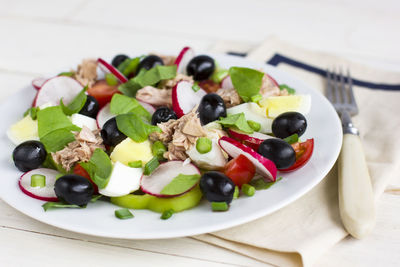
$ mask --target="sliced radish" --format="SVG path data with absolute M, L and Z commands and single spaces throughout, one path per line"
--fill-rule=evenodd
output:
M 36 90 L 40 90 L 40 89 L 43 85 L 48 79 L 43 77 L 39 77 L 32 80 L 32 85 Z
M 203 96 L 207 94 L 203 89 L 199 89 L 196 93 L 192 88 L 193 84 L 189 82 L 185 81 L 179 81 L 176 85 L 172 90 L 172 106 L 174 110 L 178 117 L 181 117 L 186 114 L 190 112 L 195 106 L 199 104 Z
M 187 65 L 194 56 L 195 58 L 195 53 L 193 49 L 189 47 L 184 47 L 179 54 L 175 61 L 175 63 L 177 66 L 177 73 L 185 74 L 186 76 L 187 72 L 186 69 Z
M 266 139 L 275 138 L 275 137 L 258 132 L 255 132 L 251 134 L 248 134 L 238 130 L 230 128 L 229 130 L 228 128 L 228 134 L 233 138 L 241 142 L 250 147 L 256 151 L 258 150 L 258 146 Z
M 242 154 L 248 158 L 254 164 L 256 168 L 256 172 L 262 176 L 267 181 L 275 181 L 276 179 L 277 169 L 274 163 L 270 160 L 262 156 L 255 151 L 251 148 L 229 137 L 224 136 L 220 138 L 219 143 L 220 146 L 230 157 L 235 158 Z
M 234 88 L 232 81 L 229 75 L 225 77 L 221 82 L 221 88 L 224 89 L 230 89 Z
M 270 80 L 271 80 L 273 84 L 279 88 L 279 85 L 275 79 L 271 76 L 267 74 L 266 74 Z
M 34 106 L 40 106 L 45 104 L 49 104 L 54 106 L 59 104 L 62 98 L 64 104 L 69 104 L 84 87 L 76 80 L 72 78 L 64 76 L 57 76 L 46 81 L 43 85 L 38 92 L 34 101 Z
M 152 116 L 153 114 L 156 110 L 152 105 L 142 101 L 138 100 L 139 104 L 140 103 Z
M 101 58 L 98 58 L 98 62 L 100 67 L 104 72 L 108 73 L 112 73 L 120 82 L 124 83 L 128 81 L 128 80 L 118 69 L 111 65 Z
M 195 165 L 190 163 L 184 165 L 184 161 L 170 161 L 161 164 L 151 175 L 147 176 L 143 176 L 141 179 L 141 190 L 146 193 L 158 197 L 172 197 L 176 196 L 181 195 L 191 190 L 195 185 L 191 188 L 189 188 L 185 191 L 175 195 L 167 195 L 161 194 L 161 192 L 165 186 L 166 186 L 176 177 L 180 174 L 189 175 L 200 174 L 199 169 Z
M 20 178 L 18 184 L 23 193 L 33 198 L 45 201 L 58 201 L 57 197 L 54 190 L 54 186 L 56 181 L 56 176 L 60 173 L 57 171 L 52 169 L 42 168 L 37 168 L 39 169 L 32 170 L 23 174 Z M 45 187 L 41 188 L 31 187 L 31 176 L 36 174 L 42 175 L 46 177 L 46 183 Z
M 110 104 L 108 103 L 102 108 L 100 110 L 97 115 L 96 119 L 98 128 L 101 129 L 102 129 L 103 125 L 110 119 L 116 116 L 110 112 Z

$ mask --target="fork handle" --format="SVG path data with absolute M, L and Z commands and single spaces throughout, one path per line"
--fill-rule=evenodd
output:
M 364 153 L 360 138 L 358 135 L 348 134 L 344 134 L 342 148 L 339 160 L 339 206 L 341 218 L 345 228 L 354 237 L 360 239 L 367 235 L 373 228 L 375 224 L 375 208 L 373 191 Z

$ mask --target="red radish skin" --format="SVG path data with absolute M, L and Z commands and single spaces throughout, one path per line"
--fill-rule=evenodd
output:
M 54 170 L 43 168 L 38 169 L 32 170 L 25 173 L 20 177 L 18 184 L 22 192 L 31 197 L 39 200 L 46 201 L 54 202 L 59 201 L 54 191 L 54 185 L 56 180 L 56 176 L 60 173 Z M 30 187 L 31 174 L 40 174 L 46 176 L 46 187 L 37 189 Z
M 40 90 L 40 89 L 43 85 L 48 79 L 43 77 L 39 77 L 32 80 L 32 85 L 36 90 Z
M 279 88 L 279 85 L 275 79 L 271 76 L 267 74 L 266 74 L 269 78 L 274 84 L 276 86 Z
M 163 198 L 180 196 L 194 188 L 196 184 L 194 186 L 179 194 L 173 195 L 165 195 L 161 194 L 162 189 L 168 184 L 177 176 L 180 174 L 190 175 L 193 174 L 201 174 L 200 170 L 193 163 L 183 164 L 186 162 L 182 161 L 174 160 L 176 161 L 170 161 L 163 163 L 155 170 L 149 176 L 143 175 L 140 182 L 142 191 L 150 195 Z
M 230 89 L 234 88 L 233 85 L 232 81 L 229 75 L 225 77 L 221 82 L 221 88 L 224 89 Z
M 34 100 L 34 107 L 40 106 L 44 104 L 50 103 L 53 105 L 59 105 L 61 98 L 63 99 L 64 104 L 68 104 L 84 87 L 76 80 L 70 77 L 64 76 L 58 76 L 47 80 L 42 86 L 38 92 Z
M 196 93 L 192 88 L 193 84 L 189 82 L 185 81 L 179 81 L 172 90 L 172 105 L 173 109 L 179 118 L 188 113 L 199 104 L 203 96 L 207 94 L 203 89 L 199 89 Z
M 248 158 L 254 164 L 256 168 L 256 172 L 262 176 L 268 182 L 276 180 L 277 169 L 274 163 L 270 160 L 262 156 L 255 151 L 251 148 L 229 137 L 224 136 L 220 138 L 219 143 L 220 146 L 230 157 L 235 158 L 242 154 Z
M 100 65 L 101 69 L 107 73 L 111 73 L 116 76 L 117 79 L 122 83 L 124 83 L 128 81 L 128 80 L 118 69 L 111 65 L 101 58 L 98 58 L 98 62 Z
M 195 53 L 193 49 L 189 47 L 184 47 L 181 51 L 176 59 L 174 64 L 177 65 L 177 73 L 187 74 L 186 69 L 187 65 L 191 59 L 195 56 Z
M 228 129 L 228 134 L 233 138 L 241 142 L 250 147 L 254 150 L 257 151 L 259 146 L 264 140 L 272 138 L 276 138 L 275 137 L 264 134 L 257 132 L 252 133 L 254 134 L 247 134 L 234 129 Z

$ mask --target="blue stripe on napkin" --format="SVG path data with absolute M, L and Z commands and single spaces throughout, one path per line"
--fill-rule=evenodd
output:
M 326 71 L 322 69 L 313 66 L 293 59 L 277 53 L 269 60 L 265 63 L 275 66 L 280 65 L 278 64 L 283 63 L 317 74 L 326 77 Z M 375 83 L 359 80 L 353 78 L 353 84 L 355 85 L 372 89 L 389 90 L 400 90 L 400 84 L 391 84 Z M 228 52 L 228 54 L 243 57 L 247 55 L 246 53 Z

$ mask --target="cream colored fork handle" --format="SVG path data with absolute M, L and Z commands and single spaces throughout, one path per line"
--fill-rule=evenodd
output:
M 339 160 L 339 205 L 342 221 L 347 231 L 354 237 L 360 239 L 367 235 L 373 228 L 375 224 L 375 208 L 373 192 L 370 178 L 360 137 L 358 135 L 344 134 L 342 148 Z

